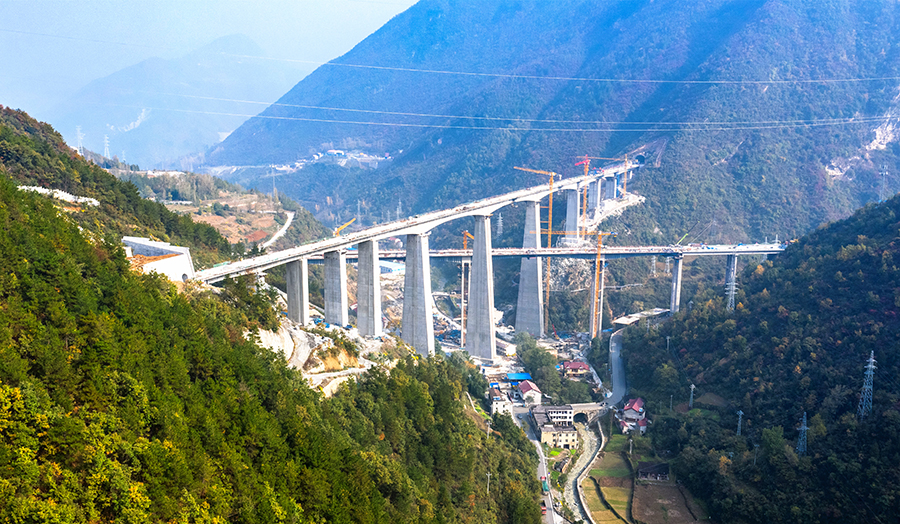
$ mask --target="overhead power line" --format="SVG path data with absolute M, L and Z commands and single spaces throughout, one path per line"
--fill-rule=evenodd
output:
M 463 119 L 482 121 L 493 121 L 592 125 L 694 125 L 699 126 L 722 125 L 755 125 L 820 123 L 829 122 L 833 123 L 882 122 L 895 118 L 888 116 L 854 117 L 811 119 L 780 120 L 740 121 L 646 121 L 580 120 L 538 119 L 518 117 L 501 117 L 420 113 L 325 106 L 258 101 L 241 99 L 172 93 L 159 93 L 144 91 L 144 93 L 195 99 L 303 109 L 385 115 L 430 118 Z
M 103 105 L 185 113 L 254 118 L 269 120 L 290 121 L 373 126 L 444 129 L 458 129 L 492 131 L 548 132 L 553 133 L 577 132 L 581 133 L 598 132 L 641 132 L 654 131 L 658 132 L 671 131 L 691 132 L 706 131 L 763 130 L 819 127 L 847 125 L 855 125 L 892 120 L 890 117 L 869 117 L 862 119 L 836 121 L 832 120 L 811 121 L 804 123 L 790 123 L 762 125 L 704 126 L 700 123 L 692 124 L 701 127 L 673 126 L 665 121 L 640 127 L 532 127 L 511 125 L 507 126 L 483 126 L 448 124 L 400 122 L 387 122 L 282 116 L 274 115 L 221 112 L 119 104 L 96 104 Z M 632 122 L 622 122 L 621 125 L 632 125 Z
M 322 66 L 420 73 L 477 77 L 537 80 L 570 81 L 634 84 L 685 84 L 714 85 L 718 84 L 743 85 L 779 85 L 804 84 L 856 83 L 900 80 L 900 76 L 815 79 L 771 80 L 731 80 L 723 79 L 701 80 L 636 79 L 614 78 L 574 77 L 547 75 L 529 75 L 506 73 L 494 73 L 415 68 L 366 64 L 343 63 L 334 61 L 326 62 L 236 54 L 223 53 L 223 55 L 242 58 L 291 62 Z

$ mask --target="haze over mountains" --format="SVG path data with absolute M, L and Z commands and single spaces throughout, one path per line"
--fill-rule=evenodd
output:
M 406 211 L 417 212 L 539 183 L 540 179 L 511 169 L 516 164 L 574 175 L 578 155 L 615 157 L 652 142 L 660 162 L 641 171 L 630 187 L 648 197 L 648 204 L 625 215 L 640 242 L 672 242 L 694 223 L 716 223 L 705 240 L 738 241 L 750 238 L 796 235 L 878 198 L 881 164 L 896 173 L 899 148 L 892 132 L 898 121 L 880 119 L 887 114 L 897 114 L 900 58 L 895 36 L 900 33 L 898 4 L 892 1 L 821 3 L 779 0 L 642 1 L 576 2 L 424 0 L 398 16 L 346 54 L 311 74 L 256 118 L 250 119 L 205 157 L 207 166 L 288 163 L 331 147 L 395 155 L 394 163 L 373 172 L 312 166 L 280 179 L 281 189 L 323 214 L 349 212 L 359 198 L 374 210 L 370 220 L 384 217 L 376 211 L 396 208 L 399 196 Z M 262 172 L 245 171 L 234 177 L 252 185 Z M 900 184 L 887 178 L 886 187 L 891 194 Z
M 53 111 L 49 120 L 73 146 L 77 144 L 76 127 L 81 125 L 84 147 L 100 153 L 104 152 L 104 135 L 109 135 L 110 155 L 122 156 L 123 151 L 128 162 L 149 168 L 171 165 L 182 156 L 202 150 L 218 142 L 263 106 L 259 103 L 273 100 L 302 77 L 302 72 L 291 63 L 262 60 L 264 53 L 251 39 L 241 34 L 221 38 L 178 59 L 151 58 L 90 83 Z

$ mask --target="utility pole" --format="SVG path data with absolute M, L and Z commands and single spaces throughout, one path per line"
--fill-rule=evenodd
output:
M 800 433 L 796 449 L 797 454 L 801 457 L 805 455 L 807 451 L 807 430 L 809 429 L 807 425 L 807 416 L 806 412 L 804 412 L 801 425 L 799 429 Z
M 737 430 L 737 436 L 741 436 L 742 417 L 744 413 L 742 410 L 738 410 L 737 413 L 739 417 L 738 421 Z
M 872 351 L 867 362 L 864 383 L 862 390 L 857 413 L 859 420 L 863 420 L 872 410 L 873 380 L 876 360 L 874 358 L 874 351 Z
M 693 383 L 690 387 L 691 391 L 689 405 L 689 409 L 693 409 L 694 395 L 694 391 L 696 387 Z

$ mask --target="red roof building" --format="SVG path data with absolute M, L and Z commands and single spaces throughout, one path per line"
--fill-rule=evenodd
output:
M 590 369 L 589 365 L 585 362 L 577 361 L 567 361 L 562 364 L 563 370 L 564 375 L 568 377 L 573 376 L 578 377 L 583 376 L 590 373 Z

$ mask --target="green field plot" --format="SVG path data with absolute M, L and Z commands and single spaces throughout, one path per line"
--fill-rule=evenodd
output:
M 605 477 L 614 477 L 619 478 L 631 476 L 631 470 L 620 453 L 607 453 L 600 462 L 599 467 L 595 468 L 590 471 L 590 475 L 596 478 Z
M 627 449 L 628 444 L 628 440 L 626 436 L 622 434 L 615 434 L 610 438 L 603 450 L 611 453 L 614 452 L 619 452 Z
M 621 515 L 628 515 L 628 510 L 629 500 L 631 493 L 631 488 L 613 487 L 602 487 L 601 490 L 608 504 Z
M 598 523 L 622 523 L 623 521 L 617 517 L 615 513 L 608 509 L 601 499 L 599 493 L 597 485 L 594 479 L 588 478 L 582 484 L 585 499 L 585 503 L 594 521 Z

